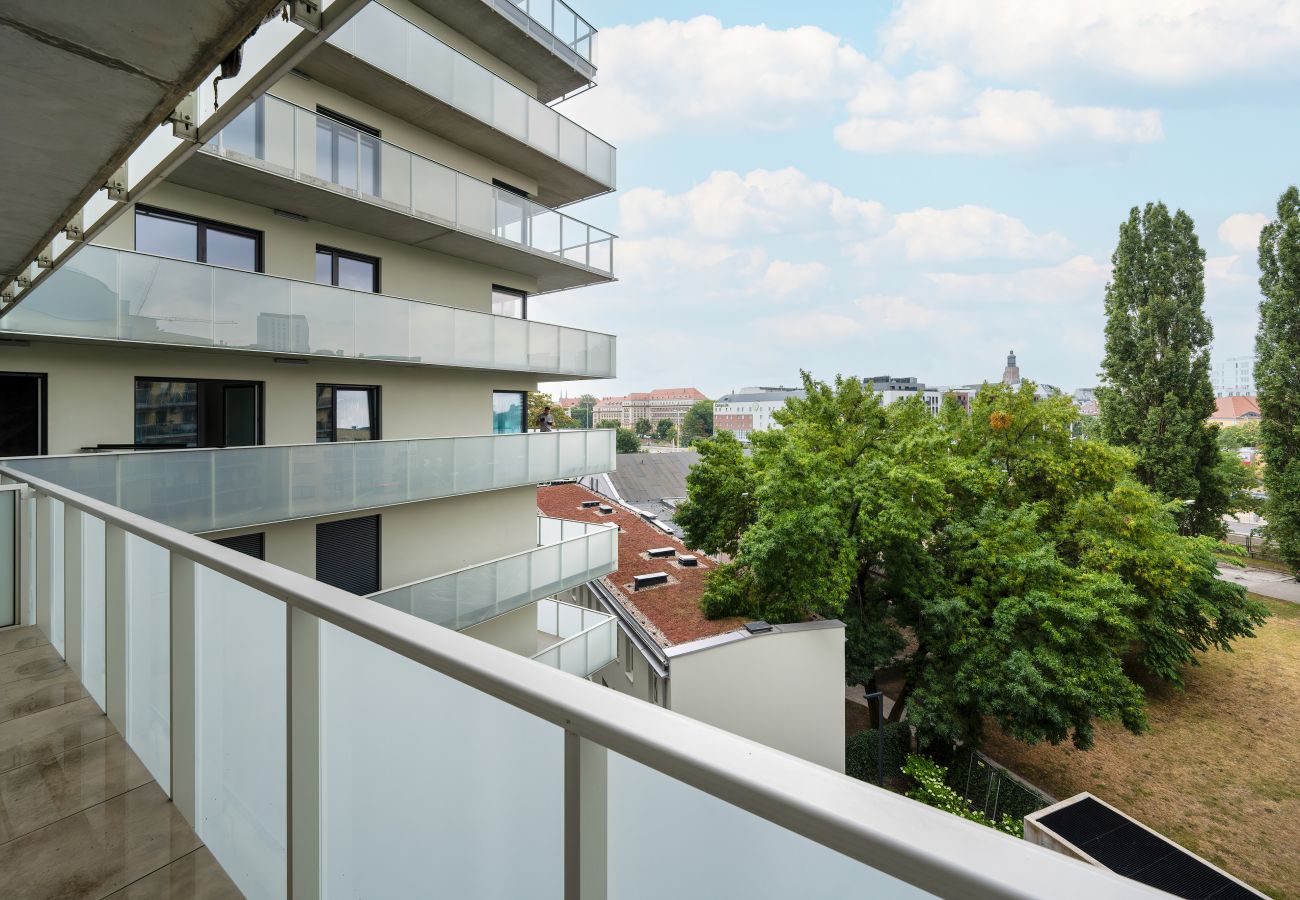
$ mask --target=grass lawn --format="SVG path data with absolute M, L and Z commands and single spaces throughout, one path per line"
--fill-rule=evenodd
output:
M 1273 897 L 1300 900 L 1300 606 L 1259 597 L 1273 615 L 1253 639 L 1238 642 L 1233 653 L 1210 652 L 1201 656 L 1201 664 L 1186 673 L 1185 693 L 1157 684 L 1148 686 L 1150 732 L 1139 737 L 1110 724 L 1098 727 L 1095 748 L 1080 752 L 1069 746 L 1028 746 L 994 733 L 986 743 L 987 754 L 1062 800 L 1086 789 Z

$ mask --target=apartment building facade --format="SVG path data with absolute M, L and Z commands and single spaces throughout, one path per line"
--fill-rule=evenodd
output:
M 726 431 L 732 433 L 741 441 L 748 441 L 753 431 L 767 431 L 781 426 L 773 419 L 772 414 L 785 406 L 786 399 L 792 397 L 801 398 L 805 395 L 803 389 L 755 386 L 742 388 L 738 391 L 725 395 L 714 402 L 714 432 Z
M 596 419 L 617 421 L 623 427 L 632 428 L 638 420 L 645 419 L 655 426 L 660 420 L 668 420 L 680 431 L 687 411 L 697 403 L 709 400 L 703 393 L 694 388 L 657 389 L 647 392 L 635 392 L 622 396 L 605 397 L 599 400 L 595 408 Z
M 1257 393 L 1254 374 L 1255 358 L 1254 355 L 1224 358 L 1213 369 L 1213 385 L 1216 397 L 1253 396 Z
M 609 623 L 554 598 L 615 569 L 616 531 L 601 524 L 538 515 L 536 485 L 606 471 L 613 465 L 612 433 L 527 433 L 523 397 L 539 380 L 612 377 L 617 354 L 611 336 L 529 321 L 528 296 L 612 279 L 613 239 L 556 207 L 614 188 L 614 149 L 546 104 L 592 83 L 594 30 L 565 3 L 464 0 L 194 0 L 188 4 L 23 5 L 24 29 L 0 29 L 5 68 L 3 100 L 30 129 L 0 171 L 16 207 L 0 236 L 0 389 L 5 399 L 0 456 L 0 591 L 0 649 L 8 673 L 30 658 L 38 677 L 4 700 L 4 746 L 23 733 L 61 741 L 74 703 L 147 780 L 115 798 L 72 791 L 55 818 L 0 845 L 0 872 L 13 895 L 197 889 L 253 897 L 651 897 L 661 892 L 665 853 L 708 896 L 873 895 L 1147 897 L 1125 881 L 727 732 L 608 690 L 584 677 L 611 663 Z M 496 626 L 524 609 L 536 625 L 531 642 L 513 646 Z M 735 867 L 742 850 L 781 867 Z

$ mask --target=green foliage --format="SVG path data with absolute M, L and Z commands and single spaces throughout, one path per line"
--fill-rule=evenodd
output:
M 652 426 L 650 422 L 647 418 L 642 417 L 635 421 L 633 431 L 639 436 L 644 437 L 649 436 L 652 432 Z
M 847 774 L 860 780 L 877 783 L 879 775 L 878 754 L 883 742 L 884 776 L 887 782 L 900 773 L 906 758 L 911 751 L 911 727 L 905 722 L 885 722 L 882 729 L 861 730 L 846 741 L 845 764 Z
M 615 420 L 611 419 L 601 419 L 595 427 L 605 429 L 616 429 L 620 427 L 619 423 Z
M 588 394 L 583 394 L 576 405 L 572 409 L 571 414 L 575 420 L 579 422 L 582 427 L 595 427 L 594 409 L 598 401 L 594 395 Z
M 1300 368 L 1296 367 L 1300 356 L 1300 191 L 1293 185 L 1282 194 L 1277 205 L 1277 218 L 1261 230 L 1259 251 L 1260 285 L 1263 298 L 1260 304 L 1260 322 L 1256 340 L 1256 382 L 1261 413 L 1260 444 L 1264 464 L 1263 477 L 1268 499 L 1265 504 L 1266 535 L 1292 570 L 1300 573 Z
M 682 436 L 684 443 L 688 444 L 699 439 L 712 437 L 714 433 L 713 402 L 709 400 L 703 400 L 694 404 L 683 417 Z
M 913 786 L 907 793 L 908 797 L 960 817 L 1017 837 L 1023 837 L 1023 826 L 1021 822 L 1005 814 L 995 822 L 973 807 L 946 782 L 947 769 L 924 756 L 912 754 L 907 757 L 903 770 L 912 780 Z
M 528 428 L 538 428 L 540 419 L 544 409 L 549 406 L 557 429 L 574 429 L 582 427 L 573 417 L 556 403 L 549 394 L 537 391 L 528 392 Z
M 616 451 L 618 454 L 641 453 L 641 442 L 636 433 L 629 429 L 617 427 L 616 440 Z
M 1136 644 L 1148 669 L 1176 685 L 1197 652 L 1252 634 L 1265 612 L 1234 585 L 1217 580 L 1213 541 L 1180 536 L 1173 504 L 1164 503 L 1133 478 L 1134 454 L 1101 441 L 1072 439 L 1078 413 L 1064 396 L 1035 401 L 1033 386 L 985 385 L 967 413 L 931 416 L 917 398 L 884 406 L 854 378 L 821 384 L 804 375 L 805 397 L 776 414 L 783 429 L 756 433 L 750 457 L 730 433 L 700 443 L 701 459 L 686 479 L 689 497 L 676 514 L 692 547 L 733 557 L 710 574 L 701 606 L 707 616 L 738 615 L 780 623 L 820 616 L 845 621 L 848 683 L 867 683 L 881 666 L 898 666 L 907 679 L 892 716 L 906 713 L 922 744 L 977 744 L 987 719 L 1015 738 L 1090 745 L 1096 719 L 1119 721 L 1134 732 L 1145 728 L 1144 693 L 1125 671 L 1122 658 Z
M 1244 422 L 1239 424 L 1218 427 L 1217 436 L 1218 443 L 1221 449 L 1234 451 L 1246 447 L 1258 447 L 1260 443 L 1260 425 L 1256 422 Z
M 1222 518 L 1239 498 L 1222 480 L 1224 470 L 1213 427 L 1205 422 L 1216 407 L 1209 373 L 1212 326 L 1204 312 L 1204 251 L 1199 244 L 1192 219 L 1181 209 L 1171 216 L 1163 202 L 1132 209 L 1127 221 L 1120 226 L 1120 238 L 1113 256 L 1112 281 L 1106 289 L 1106 351 L 1102 366 L 1104 382 L 1097 390 L 1104 439 L 1115 445 L 1131 448 L 1137 456 L 1134 472 L 1139 481 L 1166 499 L 1181 502 L 1174 515 L 1184 533 L 1222 536 L 1226 529 Z
M 675 427 L 670 419 L 661 419 L 656 424 L 654 433 L 656 438 L 662 441 L 670 441 L 675 435 Z
M 995 821 L 1007 816 L 1020 823 L 1026 816 L 1052 804 L 1049 799 L 1008 776 L 999 768 L 989 765 L 972 750 L 960 747 L 947 771 L 946 783 L 971 806 Z

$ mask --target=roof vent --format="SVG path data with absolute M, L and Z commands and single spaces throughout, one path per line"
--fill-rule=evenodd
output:
M 672 547 L 664 547 L 660 548 L 647 549 L 647 555 L 651 558 L 666 558 L 673 557 L 677 551 Z
M 643 589 L 659 585 L 666 584 L 668 580 L 668 574 L 664 572 L 657 572 L 634 576 L 633 582 L 634 590 L 639 591 Z
M 608 515 L 613 514 L 614 510 L 612 506 L 601 504 L 599 507 L 599 513 L 604 515 Z
M 692 555 L 679 555 L 677 558 L 677 562 L 684 567 L 698 567 L 698 561 L 696 556 Z
M 744 627 L 750 634 L 757 634 L 769 632 L 773 630 L 773 626 L 765 621 L 760 620 L 746 623 Z
M 581 508 L 586 509 L 594 508 L 600 506 L 601 504 L 599 500 L 585 500 L 581 502 Z

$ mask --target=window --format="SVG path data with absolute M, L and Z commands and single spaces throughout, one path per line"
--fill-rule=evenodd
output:
M 492 289 L 492 314 L 521 319 L 527 319 L 527 293 L 494 285 Z
M 372 593 L 380 589 L 380 515 L 373 515 L 316 524 L 316 580 L 359 595 Z
M 262 383 L 198 379 L 137 378 L 135 382 L 134 415 L 134 444 L 140 446 L 169 447 L 224 447 L 257 445 L 262 443 Z
M 634 678 L 634 655 L 632 642 L 629 635 L 623 635 L 624 669 L 625 675 L 629 682 L 632 682 Z
M 316 175 L 346 188 L 374 196 L 381 194 L 381 144 L 379 130 L 317 105 L 316 131 L 317 141 Z
M 526 411 L 527 405 L 527 393 L 516 391 L 495 391 L 493 395 L 493 434 L 521 433 L 527 431 Z
M 378 293 L 380 289 L 380 262 L 378 258 L 352 253 L 335 248 L 318 245 L 316 249 L 316 260 L 315 277 L 317 282 L 356 290 Z
M 317 442 L 363 441 L 380 439 L 379 403 L 379 388 L 370 386 L 318 385 L 316 409 L 317 415 Z
M 263 272 L 262 232 L 148 207 L 137 206 L 135 220 L 135 247 L 136 251 L 249 271 Z
M 46 375 L 33 373 L 0 373 L 0 397 L 5 399 L 0 405 L 0 457 L 41 455 L 47 452 L 46 439 Z

